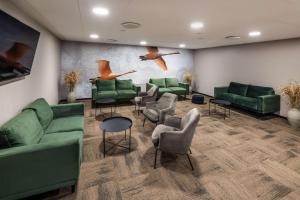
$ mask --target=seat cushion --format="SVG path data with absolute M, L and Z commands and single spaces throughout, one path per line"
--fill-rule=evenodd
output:
M 238 95 L 230 93 L 223 93 L 219 95 L 218 99 L 222 99 L 228 101 L 232 103 L 234 103 L 236 98 L 237 98 L 241 95 Z
M 118 95 L 118 99 L 130 99 L 135 97 L 136 96 L 136 92 L 133 90 L 117 90 Z
M 132 90 L 133 88 L 133 84 L 131 79 L 127 79 L 129 80 L 116 80 L 116 89 L 119 90 Z
M 174 127 L 168 126 L 161 124 L 157 126 L 156 127 L 153 132 L 152 135 L 152 141 L 155 146 L 158 146 L 159 142 L 159 140 L 161 133 L 169 131 L 176 131 L 180 130 Z
M 234 82 L 231 82 L 228 90 L 229 93 L 235 94 L 243 96 L 246 96 L 248 88 L 248 85 Z
M 273 95 L 275 94 L 274 89 L 270 87 L 266 87 L 256 86 L 251 85 L 248 87 L 247 96 L 249 97 L 256 98 L 260 96 L 269 95 Z
M 35 111 L 38 118 L 44 130 L 47 128 L 53 119 L 53 112 L 50 106 L 45 99 L 41 98 L 39 98 L 24 108 L 23 110 L 30 109 L 34 110 Z
M 167 78 L 165 79 L 166 85 L 166 87 L 179 87 L 179 83 L 177 79 L 175 78 Z
M 157 79 L 150 79 L 150 83 L 157 85 L 159 88 L 165 88 L 166 86 L 165 78 L 161 78 Z
M 173 91 L 169 88 L 159 88 L 159 93 L 158 91 L 159 95 L 160 95 L 164 93 L 170 92 L 169 93 Z
M 12 147 L 17 146 L 34 144 L 38 143 L 44 134 L 44 131 L 34 111 L 30 109 L 28 109 L 19 114 L 7 122 L 0 128 L 0 132 L 1 142 L 3 146 L 0 148 L 8 147 Z
M 252 110 L 257 110 L 258 108 L 258 100 L 255 98 L 240 96 L 239 96 L 235 98 L 234 103 L 235 104 Z
M 116 90 L 115 81 L 116 80 L 97 80 L 96 82 L 97 90 L 100 91 L 112 91 Z
M 148 119 L 154 122 L 157 122 L 159 119 L 159 115 L 157 111 L 153 109 L 144 109 L 143 112 L 144 116 Z
M 170 92 L 178 95 L 185 95 L 186 93 L 186 89 L 181 87 L 170 87 L 168 88 L 172 91 Z
M 100 98 L 114 98 L 118 96 L 118 95 L 117 91 L 101 91 L 97 92 L 97 99 Z
M 53 120 L 49 126 L 46 131 L 47 134 L 52 133 L 60 132 L 77 131 L 83 131 L 84 129 L 84 121 L 83 116 L 70 116 L 68 117 L 58 118 Z

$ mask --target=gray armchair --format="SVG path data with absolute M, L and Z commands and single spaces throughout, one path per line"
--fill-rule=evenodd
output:
M 183 118 L 180 118 L 172 116 L 165 120 L 164 124 L 158 125 L 153 132 L 152 136 L 152 140 L 154 145 L 156 149 L 155 155 L 154 168 L 156 168 L 156 161 L 158 150 L 169 153 L 186 155 L 189 161 L 192 170 L 194 170 L 192 163 L 189 156 L 188 152 L 189 150 L 191 154 L 190 148 L 193 137 L 198 123 L 200 119 L 200 111 L 196 108 L 191 109 Z
M 138 115 L 140 111 L 140 107 L 145 107 L 147 102 L 152 102 L 156 101 L 158 93 L 159 87 L 155 85 L 154 85 L 146 92 L 139 92 L 138 96 L 134 98 L 133 102 L 135 105 L 135 111 L 137 107 L 138 109 Z
M 166 115 L 174 115 L 175 113 L 176 104 L 177 100 L 177 95 L 169 93 L 164 93 L 157 102 L 148 102 L 146 103 L 146 107 L 143 111 L 144 116 L 145 116 L 143 124 L 144 127 L 145 123 L 146 119 L 147 119 L 152 122 L 157 124 L 158 123 L 163 123 Z

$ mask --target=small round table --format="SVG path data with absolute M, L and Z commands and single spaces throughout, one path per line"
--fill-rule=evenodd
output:
M 132 121 L 130 118 L 124 117 L 113 117 L 104 119 L 100 127 L 102 129 L 103 135 L 103 154 L 105 158 L 105 154 L 114 147 L 117 146 L 127 149 L 128 149 L 130 153 L 131 143 L 131 133 Z M 120 131 L 125 131 L 125 138 L 120 140 L 119 142 L 115 143 L 108 141 L 105 140 L 105 137 L 108 132 L 122 132 Z M 119 145 L 119 143 L 125 139 L 126 141 L 126 130 L 129 129 L 129 137 L 128 146 Z M 107 142 L 113 145 L 115 145 L 114 146 L 106 151 L 105 147 L 105 143 Z
M 209 116 L 211 113 L 211 103 L 214 104 L 215 104 L 215 114 L 217 111 L 216 107 L 217 105 L 223 107 L 224 109 L 224 118 L 225 120 L 227 115 L 225 114 L 227 113 L 226 111 L 227 109 L 229 113 L 228 117 L 230 117 L 230 107 L 231 103 L 228 101 L 220 99 L 210 99 L 209 102 Z
M 100 108 L 100 113 L 101 111 L 101 107 L 103 107 L 110 106 L 111 108 L 111 118 L 112 116 L 112 109 L 114 105 L 116 111 L 116 100 L 112 98 L 102 98 L 95 101 L 95 118 L 96 116 L 97 108 Z

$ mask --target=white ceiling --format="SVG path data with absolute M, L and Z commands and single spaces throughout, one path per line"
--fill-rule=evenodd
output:
M 13 0 L 11 1 L 36 20 L 41 23 L 61 39 L 66 40 L 97 42 L 108 42 L 107 39 L 114 39 L 119 40 L 115 43 L 138 45 L 141 40 L 145 40 L 151 45 L 169 47 L 177 47 L 181 43 L 185 43 L 187 48 L 191 49 L 221 46 L 265 41 L 300 37 L 300 0 Z M 143 24 L 139 29 L 122 31 L 121 22 L 132 21 Z M 96 6 L 101 6 L 110 9 L 110 14 L 104 17 L 96 16 L 90 11 Z M 201 31 L 190 30 L 190 23 L 194 21 L 202 21 L 205 25 Z M 261 36 L 257 38 L 248 38 L 248 31 L 258 30 L 262 32 Z M 100 38 L 95 41 L 89 38 L 89 33 L 98 33 Z M 241 39 L 232 40 L 223 38 L 229 35 L 240 35 Z

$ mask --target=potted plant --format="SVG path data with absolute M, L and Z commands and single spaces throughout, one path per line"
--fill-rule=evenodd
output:
M 296 82 L 293 82 L 289 84 L 281 89 L 283 95 L 288 97 L 289 99 L 289 104 L 291 108 L 288 112 L 287 117 L 289 122 L 292 127 L 296 128 L 300 128 L 300 84 Z
M 184 81 L 189 84 L 189 93 L 191 93 L 192 89 L 192 85 L 191 87 L 192 83 L 192 74 L 190 72 L 186 72 L 183 77 Z
M 80 78 L 80 76 L 79 72 L 73 71 L 70 72 L 65 74 L 64 76 L 64 80 L 69 92 L 68 94 L 67 101 L 70 103 L 72 103 L 76 101 L 76 97 L 75 90 L 74 90 Z

